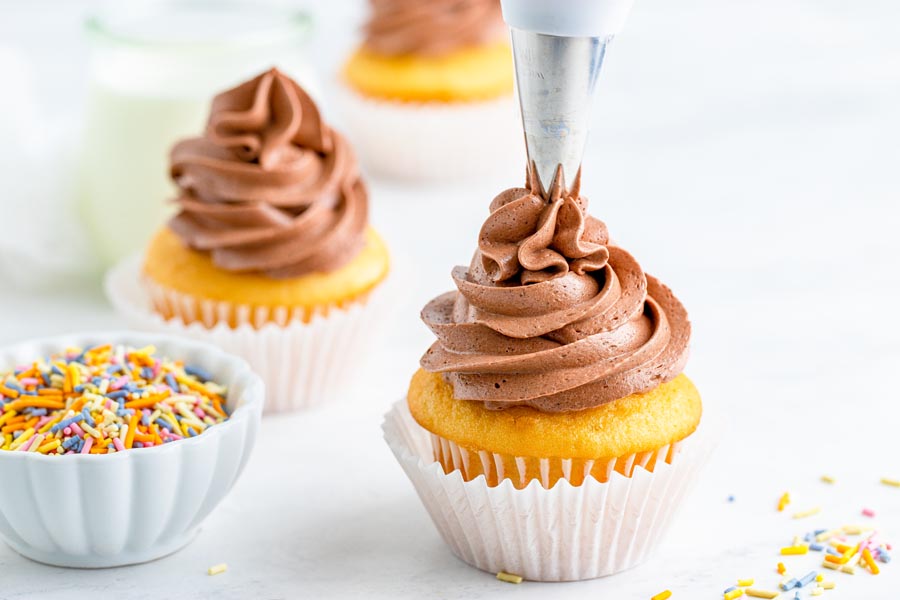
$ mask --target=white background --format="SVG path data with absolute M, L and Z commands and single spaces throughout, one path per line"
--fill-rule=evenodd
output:
M 491 196 L 521 181 L 518 174 L 450 186 L 411 186 L 372 180 L 373 220 L 392 245 L 401 292 L 392 331 L 369 366 L 360 368 L 360 393 L 315 413 L 266 419 L 258 447 L 242 479 L 206 524 L 197 542 L 178 554 L 151 564 L 115 570 L 77 571 L 38 566 L 0 545 L 0 599 L 115 595 L 120 598 L 483 597 L 641 599 L 670 587 L 676 599 L 716 598 L 738 577 L 755 577 L 764 588 L 776 586 L 777 549 L 809 529 L 862 521 L 863 505 L 877 510 L 876 526 L 900 542 L 900 490 L 878 485 L 880 476 L 900 477 L 898 449 L 900 253 L 900 6 L 894 0 L 686 0 L 679 2 L 639 0 L 604 69 L 584 179 L 593 213 L 605 220 L 616 239 L 676 291 L 691 313 L 695 331 L 689 372 L 700 386 L 708 409 L 727 416 L 728 425 L 703 477 L 655 559 L 636 569 L 604 580 L 574 584 L 504 584 L 457 561 L 444 546 L 380 435 L 381 414 L 399 397 L 431 337 L 417 316 L 426 300 L 451 287 L 450 268 L 468 262 Z M 85 49 L 79 24 L 90 3 L 41 1 L 0 4 L 0 40 L 23 48 L 35 66 L 40 109 L 77 125 L 85 74 Z M 95 279 L 58 289 L 33 290 L 0 283 L 0 343 L 45 334 L 122 325 L 105 302 Z M 349 1 L 319 3 L 318 57 L 326 83 L 351 43 L 360 5 Z M 879 599 L 898 598 L 897 565 L 887 565 L 881 576 L 828 574 L 839 586 L 822 597 Z M 794 510 L 822 506 L 821 516 L 797 522 L 773 509 L 785 489 L 795 497 Z M 784 560 L 798 576 L 818 565 L 811 556 Z M 207 566 L 227 561 L 228 573 L 208 578 Z M 818 482 L 824 472 L 839 479 L 834 487 Z M 0 142 L 0 162 L 17 149 Z M 22 200 L 2 194 L 1 206 Z

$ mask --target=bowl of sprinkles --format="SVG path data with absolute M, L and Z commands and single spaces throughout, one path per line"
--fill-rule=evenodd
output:
M 110 567 L 153 560 L 181 548 L 195 536 L 202 521 L 225 496 L 243 469 L 256 437 L 264 399 L 264 384 L 243 360 L 208 345 L 168 336 L 124 332 L 78 335 L 27 342 L 0 349 L 0 478 L 21 484 L 0 486 L 0 537 L 23 556 L 45 563 L 75 567 Z

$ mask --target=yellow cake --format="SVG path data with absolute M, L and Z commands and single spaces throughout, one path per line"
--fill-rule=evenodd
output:
M 362 47 L 351 56 L 344 69 L 344 76 L 349 86 L 364 96 L 389 100 L 428 102 L 465 102 L 487 100 L 510 94 L 513 89 L 513 72 L 510 45 L 505 41 L 499 41 L 487 45 L 462 47 L 446 54 L 435 56 L 408 54 L 397 56 L 381 55 Z
M 329 309 L 364 301 L 369 292 L 385 279 L 389 271 L 389 254 L 383 239 L 370 226 L 366 231 L 366 244 L 355 258 L 335 271 L 323 273 L 312 273 L 289 279 L 273 279 L 262 274 L 229 272 L 217 267 L 208 254 L 188 248 L 167 226 L 158 231 L 146 250 L 143 271 L 150 284 L 194 298 L 198 304 L 209 300 L 235 307 L 240 306 L 249 307 L 255 312 L 261 310 L 271 318 L 279 308 L 288 308 L 295 316 L 299 311 L 299 318 L 307 322 L 313 314 L 326 314 Z M 163 299 L 155 303 L 156 310 L 166 319 L 176 316 L 174 307 Z M 236 326 L 236 316 L 232 313 L 228 320 L 230 325 Z M 199 308 L 192 313 L 200 315 Z
M 487 410 L 482 403 L 455 399 L 452 387 L 438 374 L 419 369 L 413 377 L 407 394 L 410 411 L 417 423 L 436 436 L 453 444 L 471 456 L 462 474 L 468 481 L 484 473 L 489 485 L 497 485 L 498 471 L 493 456 L 487 468 L 477 456 L 481 451 L 499 457 L 507 474 L 517 472 L 516 457 L 524 463 L 527 474 L 524 481 L 512 480 L 519 488 L 532 479 L 541 479 L 541 459 L 568 459 L 573 476 L 569 483 L 580 484 L 586 471 L 600 481 L 606 481 L 613 470 L 629 477 L 637 464 L 651 470 L 657 460 L 671 461 L 674 447 L 697 429 L 702 411 L 699 393 L 689 378 L 684 374 L 647 392 L 634 394 L 583 411 L 548 413 L 522 406 L 499 410 Z M 550 486 L 563 476 L 561 460 L 548 461 Z M 454 458 L 437 445 L 436 456 L 448 473 L 454 469 Z M 659 449 L 665 449 L 665 456 L 658 454 Z

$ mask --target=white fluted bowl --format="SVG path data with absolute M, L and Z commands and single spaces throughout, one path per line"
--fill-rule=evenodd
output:
M 109 567 L 151 561 L 176 551 L 193 539 L 202 522 L 233 486 L 247 461 L 258 431 L 265 394 L 263 382 L 244 361 L 212 346 L 175 337 L 131 332 L 100 332 L 41 339 L 0 348 L 0 372 L 7 372 L 22 363 L 62 351 L 68 346 L 85 347 L 105 343 L 142 347 L 151 344 L 157 347 L 158 355 L 196 365 L 208 371 L 216 381 L 227 386 L 226 405 L 231 418 L 196 437 L 156 446 L 106 455 L 81 455 L 50 456 L 28 452 L 0 451 L 0 537 L 17 552 L 38 562 L 69 567 Z

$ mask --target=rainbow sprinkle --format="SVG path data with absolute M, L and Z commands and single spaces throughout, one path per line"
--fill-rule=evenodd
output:
M 0 450 L 42 453 L 48 455 L 79 454 L 108 454 L 136 448 L 146 448 L 196 436 L 229 418 L 224 406 L 225 387 L 211 381 L 211 377 L 201 369 L 155 357 L 156 349 L 152 346 L 136 349 L 106 344 L 87 349 L 69 348 L 63 353 L 16 368 L 12 373 L 0 374 Z

